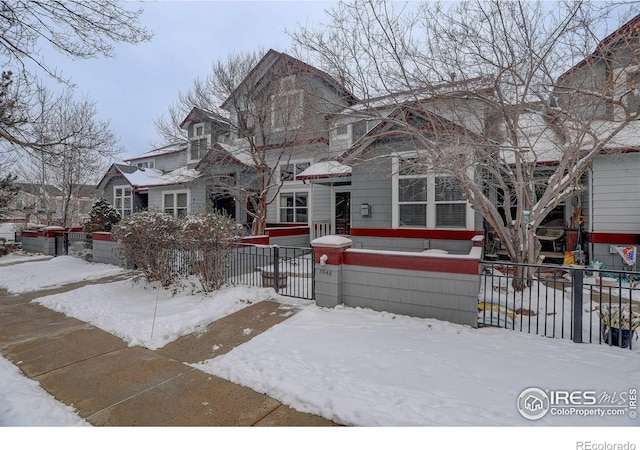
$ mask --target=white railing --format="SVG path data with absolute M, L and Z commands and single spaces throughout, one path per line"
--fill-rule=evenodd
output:
M 332 234 L 332 228 L 330 220 L 321 220 L 317 221 L 312 221 L 311 226 L 311 240 L 312 240 Z

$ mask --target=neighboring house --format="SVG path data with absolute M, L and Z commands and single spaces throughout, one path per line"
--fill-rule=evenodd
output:
M 60 225 L 62 218 L 62 212 L 64 200 L 62 191 L 53 185 L 43 185 L 35 183 L 15 183 L 19 188 L 19 192 L 8 207 L 4 221 L 23 224 L 34 223 L 49 225 Z M 70 214 L 69 221 L 73 227 L 81 226 L 87 220 L 94 201 L 102 195 L 102 191 L 93 186 L 87 185 L 79 185 L 71 196 L 69 210 Z
M 587 235 L 590 259 L 604 262 L 609 267 L 622 268 L 621 259 L 614 247 L 640 244 L 640 121 L 636 117 L 612 142 L 608 143 L 602 155 L 595 159 L 584 183 L 587 193 L 587 200 L 581 204 L 586 220 L 584 224 Z M 597 119 L 602 127 L 615 126 L 625 119 L 625 113 L 638 114 L 640 107 L 640 14 L 601 41 L 597 48 L 590 56 L 577 64 L 559 78 L 557 85 L 569 91 L 578 89 L 590 95 L 597 93 L 602 100 L 596 105 L 585 109 L 584 104 L 574 99 L 570 105 L 565 100 L 568 94 L 559 87 L 558 94 L 560 107 L 584 112 L 584 117 Z
M 200 175 L 196 170 L 187 167 L 187 147 L 182 144 L 173 144 L 154 150 L 128 160 L 129 165 L 121 164 L 113 164 L 97 186 L 104 191 L 104 196 L 122 216 L 148 209 L 159 209 L 176 216 L 182 216 L 199 209 L 205 200 L 194 195 L 194 188 Z

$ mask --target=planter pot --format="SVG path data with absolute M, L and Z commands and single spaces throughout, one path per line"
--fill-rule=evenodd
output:
M 613 328 L 601 323 L 601 330 L 603 342 L 623 348 L 629 347 L 631 338 L 632 331 L 623 329 L 622 331 L 618 328 Z

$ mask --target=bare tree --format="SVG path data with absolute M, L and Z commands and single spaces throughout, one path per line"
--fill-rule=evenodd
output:
M 73 1 L 50 1 L 44 2 L 22 1 L 0 1 L 0 56 L 4 74 L 11 74 L 13 83 L 9 90 L 14 106 L 15 115 L 0 114 L 0 144 L 5 152 L 9 143 L 24 148 L 47 152 L 50 145 L 63 144 L 68 136 L 59 136 L 57 142 L 32 140 L 31 125 L 39 120 L 31 116 L 37 93 L 36 80 L 41 74 L 69 85 L 70 81 L 46 60 L 42 50 L 48 48 L 74 59 L 83 59 L 101 56 L 109 57 L 114 55 L 114 43 L 127 43 L 136 44 L 150 39 L 151 35 L 145 28 L 139 26 L 140 10 L 131 10 L 129 6 L 112 0 L 97 2 Z
M 315 59 L 322 68 L 343 79 L 362 98 L 379 97 L 374 101 L 364 101 L 357 113 L 384 120 L 391 125 L 383 131 L 403 136 L 415 146 L 414 156 L 405 160 L 418 173 L 427 169 L 452 176 L 474 210 L 479 212 L 501 240 L 513 262 L 537 263 L 541 247 L 535 232 L 555 206 L 579 194 L 580 179 L 597 156 L 621 147 L 615 142 L 639 114 L 627 98 L 636 87 L 621 83 L 620 69 L 638 63 L 636 54 L 625 50 L 637 41 L 637 30 L 626 30 L 621 36 L 614 35 L 593 53 L 604 34 L 607 19 L 616 14 L 629 19 L 638 6 L 584 2 L 530 2 L 474 1 L 449 4 L 359 1 L 340 4 L 329 11 L 331 23 L 316 27 L 299 27 L 291 33 L 299 54 Z M 609 67 L 608 76 L 584 76 L 587 71 L 564 73 L 578 62 L 590 68 Z M 613 60 L 612 53 L 635 55 Z M 615 119 L 605 110 L 617 110 Z M 540 168 L 547 168 L 542 178 Z
M 227 122 L 230 130 L 229 138 L 210 143 L 209 159 L 216 163 L 208 169 L 207 178 L 210 187 L 221 195 L 231 195 L 234 199 L 247 207 L 247 213 L 252 219 L 252 234 L 263 234 L 267 218 L 267 209 L 276 199 L 285 180 L 278 171 L 279 164 L 290 162 L 293 147 L 300 142 L 310 138 L 317 129 L 314 125 L 304 121 L 317 105 L 311 95 L 302 102 L 302 96 L 309 91 L 306 78 L 289 76 L 305 72 L 305 65 L 289 57 L 290 63 L 267 65 L 267 75 L 255 73 L 256 67 L 270 57 L 277 59 L 282 53 L 257 51 L 252 53 L 231 54 L 225 59 L 214 62 L 210 73 L 205 80 L 196 79 L 191 89 L 186 93 L 181 93 L 176 103 L 169 108 L 169 119 L 159 119 L 156 124 L 165 141 L 173 142 L 177 139 L 187 140 L 179 125 L 194 106 L 210 113 L 219 120 Z
M 34 137 L 42 140 L 44 135 L 49 142 L 57 142 L 57 145 L 48 145 L 48 152 L 32 152 L 22 165 L 25 178 L 37 181 L 42 187 L 41 191 L 43 196 L 42 202 L 46 210 L 59 210 L 60 215 L 59 220 L 61 226 L 70 227 L 74 217 L 78 216 L 78 204 L 75 202 L 85 184 L 95 184 L 96 180 L 113 158 L 123 150 L 117 145 L 117 140 L 109 127 L 109 123 L 97 120 L 97 110 L 94 102 L 87 98 L 75 101 L 70 91 L 57 95 L 41 87 L 38 92 L 39 113 L 37 114 L 38 122 L 33 124 Z M 62 193 L 57 206 L 52 203 L 53 199 L 47 197 L 45 185 L 52 185 Z

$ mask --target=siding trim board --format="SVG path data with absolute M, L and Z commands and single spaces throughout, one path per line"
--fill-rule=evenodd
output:
M 483 230 L 439 230 L 417 229 L 406 229 L 402 228 L 394 229 L 370 228 L 351 228 L 351 236 L 372 237 L 414 238 L 423 239 L 448 240 L 470 240 L 475 236 L 479 234 L 483 234 Z
M 479 258 L 467 256 L 458 255 L 447 257 L 419 254 L 403 254 L 380 251 L 363 251 L 355 249 L 351 249 L 344 252 L 344 264 L 350 266 L 358 266 L 406 270 L 433 272 L 477 275 L 479 272 Z
M 598 244 L 602 243 L 607 244 L 640 244 L 640 234 L 609 233 L 603 233 L 593 232 L 588 234 L 588 241 L 591 243 Z

